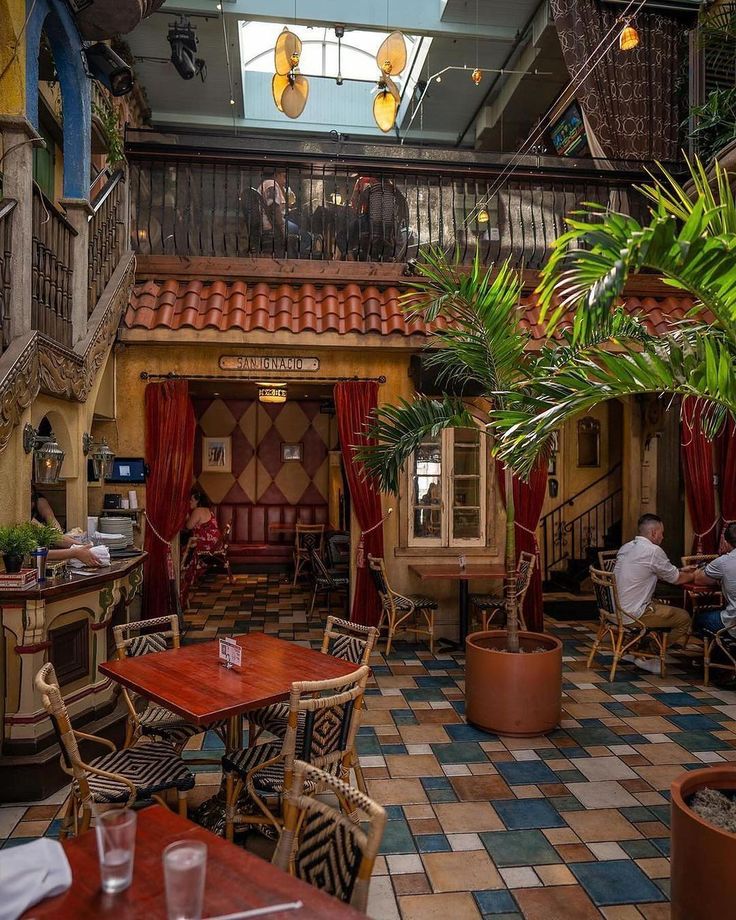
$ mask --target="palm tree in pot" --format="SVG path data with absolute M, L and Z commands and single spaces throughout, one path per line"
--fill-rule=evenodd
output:
M 398 493 L 402 467 L 427 438 L 435 438 L 443 429 L 478 425 L 493 436 L 495 412 L 507 413 L 534 398 L 534 382 L 540 370 L 570 359 L 572 352 L 588 346 L 563 340 L 546 344 L 540 349 L 528 349 L 530 335 L 521 324 L 521 277 L 506 264 L 497 269 L 483 267 L 478 255 L 469 270 L 451 263 L 441 251 L 429 250 L 417 267 L 420 278 L 411 284 L 404 302 L 409 315 L 433 324 L 426 361 L 435 368 L 446 395 L 437 399 L 419 395 L 378 409 L 371 433 L 377 444 L 364 450 L 359 458 L 383 491 Z M 506 631 L 469 636 L 466 648 L 466 696 L 468 719 L 487 728 L 520 734 L 532 734 L 553 728 L 560 713 L 561 647 L 554 637 L 526 633 L 520 643 L 515 586 L 516 577 L 515 524 L 512 471 L 508 463 L 504 468 L 506 504 L 505 581 Z M 646 337 L 639 323 L 620 311 L 614 311 L 606 328 L 609 334 Z M 525 672 L 520 684 L 529 687 L 529 695 L 514 695 L 513 688 L 519 686 L 518 670 Z M 460 396 L 466 390 L 483 395 L 471 405 Z M 537 649 L 548 650 L 550 654 L 516 654 Z M 532 673 L 539 668 L 545 673 L 537 680 Z M 552 704 L 540 711 L 539 707 L 544 701 Z M 499 647 L 510 655 L 498 656 Z M 544 445 L 536 452 L 544 456 Z M 500 688 L 507 684 L 508 694 Z
M 650 221 L 643 225 L 629 217 L 590 204 L 569 222 L 569 231 L 559 239 L 554 253 L 542 274 L 539 293 L 543 309 L 549 315 L 548 334 L 572 315 L 571 344 L 589 346 L 572 352 L 568 363 L 537 364 L 533 388 L 510 392 L 504 404 L 497 404 L 491 421 L 499 439 L 498 455 L 522 474 L 530 469 L 551 432 L 569 419 L 606 400 L 642 394 L 697 398 L 704 432 L 714 437 L 729 417 L 736 419 L 736 209 L 728 175 L 717 163 L 710 173 L 696 160 L 685 188 L 666 173 L 641 190 L 650 201 Z M 672 783 L 672 920 L 704 920 L 733 913 L 733 867 L 736 862 L 736 836 L 730 823 L 713 824 L 713 809 L 705 810 L 698 802 L 720 800 L 727 818 L 733 817 L 736 794 L 736 767 L 724 764 L 683 774 Z M 694 296 L 694 310 L 666 334 L 650 340 L 619 337 L 612 352 L 606 331 L 629 276 L 642 271 L 653 272 L 673 287 Z M 703 797 L 703 790 L 717 790 Z

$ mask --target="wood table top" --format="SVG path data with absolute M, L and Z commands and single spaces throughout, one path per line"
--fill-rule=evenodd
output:
M 236 637 L 236 641 L 243 649 L 241 670 L 225 668 L 218 659 L 219 642 L 214 640 L 136 657 L 108 661 L 99 665 L 100 672 L 126 687 L 177 713 L 196 725 L 204 725 L 287 699 L 293 682 L 332 679 L 355 672 L 356 665 L 297 644 L 258 632 Z
M 138 555 L 116 561 L 112 561 L 110 565 L 101 567 L 92 574 L 83 575 L 75 574 L 72 568 L 70 578 L 49 578 L 42 584 L 36 584 L 26 589 L 0 589 L 0 603 L 11 603 L 15 600 L 48 600 L 77 595 L 98 588 L 111 581 L 124 577 L 134 569 L 142 565 L 147 554 L 141 551 Z
M 446 564 L 413 564 L 409 566 L 409 570 L 423 580 L 460 580 L 483 579 L 503 579 L 505 575 L 505 568 L 502 564 L 480 563 L 469 563 L 462 570 L 457 562 Z
M 98 856 L 94 829 L 63 843 L 73 874 L 72 886 L 63 894 L 38 904 L 23 915 L 24 919 L 87 920 L 109 917 L 115 920 L 167 920 L 162 857 L 162 849 L 175 840 L 204 841 L 208 847 L 203 918 L 293 901 L 302 901 L 303 908 L 268 915 L 269 920 L 358 920 L 366 917 L 354 909 L 321 891 L 289 875 L 277 867 L 158 805 L 154 805 L 138 812 L 133 881 L 128 890 L 110 896 L 101 892 Z

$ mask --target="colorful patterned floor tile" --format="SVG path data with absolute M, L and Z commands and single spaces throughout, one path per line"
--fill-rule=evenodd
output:
M 464 663 L 461 654 L 429 654 L 425 644 L 397 643 L 388 658 L 378 651 L 357 746 L 370 795 L 387 807 L 388 821 L 371 889 L 369 915 L 378 920 L 585 920 L 664 920 L 668 915 L 669 875 L 669 784 L 682 771 L 736 759 L 736 692 L 703 687 L 700 673 L 673 666 L 664 680 L 623 663 L 614 682 L 609 682 L 605 655 L 587 667 L 592 624 L 548 621 L 548 629 L 564 642 L 562 726 L 542 738 L 503 738 L 465 724 L 463 695 Z M 193 594 L 185 642 L 194 642 L 218 635 L 258 630 L 319 647 L 326 609 L 317 609 L 309 623 L 305 615 L 312 595 L 307 584 L 292 587 L 285 575 L 238 575 L 233 586 L 218 576 L 208 577 Z M 63 790 L 44 802 L 0 807 L 0 843 L 8 848 L 43 834 L 57 835 Z M 211 766 L 197 766 L 193 805 L 213 793 L 220 776 Z M 223 746 L 215 734 L 208 733 L 189 740 L 184 757 L 195 757 L 200 748 L 215 756 Z

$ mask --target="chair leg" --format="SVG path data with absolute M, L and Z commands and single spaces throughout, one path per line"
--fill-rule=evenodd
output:
M 187 817 L 187 791 L 177 791 L 178 803 L 178 813 L 180 817 L 185 818 Z
M 317 587 L 315 586 L 312 596 L 311 603 L 307 616 L 307 622 L 311 619 L 316 601 L 317 593 Z
M 84 833 L 89 829 L 92 815 L 90 807 L 88 804 L 84 804 L 82 808 L 82 813 L 77 832 L 80 835 Z
M 226 557 L 225 562 L 225 566 L 228 582 L 231 585 L 235 583 L 235 580 L 233 575 L 229 558 Z
M 703 659 L 704 681 L 705 686 L 709 686 L 710 666 L 710 656 L 712 645 L 712 639 L 710 642 L 705 634 L 703 637 Z
M 355 774 L 356 783 L 357 787 L 363 794 L 367 794 L 367 789 L 363 772 L 359 760 L 359 756 L 356 750 L 353 748 L 352 755 L 352 764 L 351 764 Z
M 234 798 L 235 784 L 235 780 L 232 773 L 225 773 L 226 790 L 225 825 L 225 838 L 232 843 L 234 839 L 234 824 L 235 802 Z
M 294 563 L 294 575 L 292 587 L 296 586 L 300 570 L 301 570 L 301 564 L 302 560 L 300 556 L 295 556 Z
M 387 655 L 389 655 L 391 651 L 391 647 L 395 632 L 395 621 L 393 617 L 389 616 L 387 624 L 387 639 L 385 653 Z
M 59 839 L 62 840 L 67 838 L 71 832 L 73 836 L 76 835 L 77 807 L 76 797 L 71 792 L 67 801 L 65 810 L 61 820 Z
M 599 625 L 599 629 L 595 639 L 587 661 L 587 667 L 589 670 L 592 665 L 595 656 L 599 648 L 605 632 L 604 628 Z

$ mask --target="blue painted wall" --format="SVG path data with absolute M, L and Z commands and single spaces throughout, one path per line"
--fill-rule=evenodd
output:
M 62 99 L 64 152 L 64 172 L 63 193 L 66 198 L 88 198 L 90 175 L 91 125 L 91 93 L 90 80 L 86 75 L 81 55 L 83 44 L 70 10 L 62 0 L 35 0 L 27 28 L 27 51 L 26 64 L 27 86 L 27 118 L 38 129 L 38 55 L 42 30 L 46 31 L 52 50 L 59 78 Z M 29 9 L 34 0 L 27 0 Z

